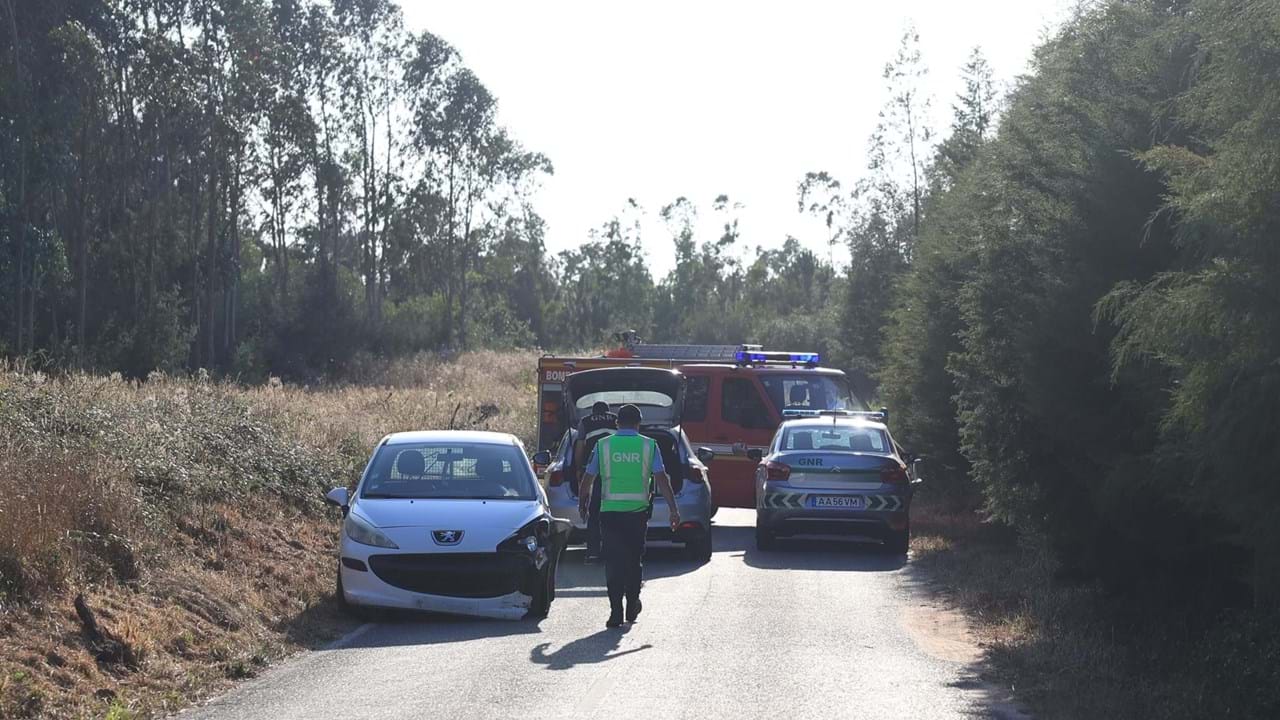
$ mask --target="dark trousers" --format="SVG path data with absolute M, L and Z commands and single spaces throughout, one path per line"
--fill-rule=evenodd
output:
M 601 478 L 597 476 L 593 485 L 587 522 L 586 541 L 586 550 L 588 555 L 596 556 L 600 554 L 601 546 L 600 511 L 601 504 L 602 484 Z
M 623 597 L 627 599 L 628 604 L 634 604 L 639 598 L 642 579 L 642 562 L 648 518 L 648 512 L 600 512 L 600 522 L 607 589 L 612 611 L 621 612 Z

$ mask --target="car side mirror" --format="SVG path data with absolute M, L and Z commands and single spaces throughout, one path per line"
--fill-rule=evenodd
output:
M 763 459 L 763 455 L 762 451 L 756 448 L 752 448 L 747 451 L 747 457 L 753 461 L 758 462 Z
M 337 487 L 330 490 L 325 496 L 326 501 L 338 507 L 343 509 L 345 513 L 349 503 L 349 494 L 347 488 L 343 487 Z
M 552 461 L 551 454 L 549 451 L 544 450 L 538 452 L 533 455 L 532 460 L 533 464 L 544 467 L 550 465 Z
M 706 447 L 699 447 L 696 451 L 696 455 L 700 461 L 705 465 L 709 465 L 713 461 L 716 456 L 715 452 Z

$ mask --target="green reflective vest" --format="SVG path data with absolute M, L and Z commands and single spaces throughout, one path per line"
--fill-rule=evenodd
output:
M 654 454 L 658 452 L 655 441 L 648 437 L 637 435 L 614 435 L 601 439 L 596 446 L 602 483 L 601 512 L 629 512 L 646 510 L 650 502 L 650 492 L 649 488 Z

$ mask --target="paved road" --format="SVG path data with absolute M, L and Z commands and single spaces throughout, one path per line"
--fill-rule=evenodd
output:
M 956 648 L 946 626 L 919 614 L 923 598 L 913 590 L 910 567 L 872 546 L 829 541 L 785 541 L 778 552 L 756 552 L 750 511 L 724 510 L 718 515 L 714 559 L 700 566 L 684 559 L 676 549 L 651 549 L 646 560 L 645 610 L 638 623 L 624 632 L 603 628 L 607 612 L 601 567 L 581 565 L 579 549 L 566 554 L 552 615 L 539 623 L 472 620 L 409 615 L 367 625 L 338 648 L 303 655 L 181 718 L 220 720 L 235 718 L 616 718 L 916 718 L 1013 717 L 1017 714 L 994 702 Z

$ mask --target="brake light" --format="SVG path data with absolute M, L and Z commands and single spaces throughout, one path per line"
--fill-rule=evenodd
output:
M 905 468 L 899 464 L 894 463 L 883 468 L 880 475 L 882 483 L 889 484 L 905 484 L 909 481 Z
M 558 469 L 550 471 L 548 478 L 548 485 L 551 487 L 558 487 L 564 482 L 564 475 L 562 470 Z
M 766 479 L 772 481 L 785 481 L 789 479 L 791 468 L 786 464 L 774 461 L 766 462 L 765 468 L 767 474 Z

